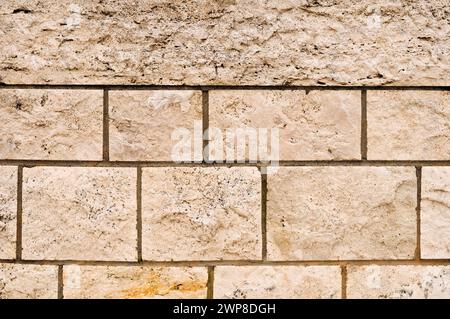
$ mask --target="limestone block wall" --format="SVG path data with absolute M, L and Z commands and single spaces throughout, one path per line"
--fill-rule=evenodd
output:
M 450 4 L 447 0 L 427 1 L 286 0 L 168 1 L 0 0 L 0 298 L 450 298 Z

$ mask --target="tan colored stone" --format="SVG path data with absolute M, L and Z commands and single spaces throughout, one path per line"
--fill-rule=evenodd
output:
M 17 200 L 17 167 L 8 166 L 0 167 L 0 259 L 14 259 L 16 252 L 16 232 Z
M 272 260 L 340 260 L 376 259 L 408 259 L 414 256 L 416 245 L 416 176 L 414 167 L 280 167 L 277 172 L 268 175 L 267 231 L 268 241 L 268 258 Z
M 11 264 L 0 264 L 0 299 L 56 299 L 58 296 L 58 266 L 27 265 Z
M 259 129 L 269 129 L 267 139 L 261 133 L 257 137 L 268 142 L 269 148 L 272 160 L 279 156 L 280 160 L 303 160 L 360 159 L 361 105 L 360 91 L 310 91 L 307 95 L 304 91 L 232 90 L 226 91 L 211 91 L 209 96 L 210 106 L 210 115 L 209 126 L 211 131 L 210 138 L 222 141 L 214 135 L 212 127 L 219 128 L 225 141 L 226 129 L 246 128 Z M 237 141 L 223 144 L 233 151 L 231 156 L 227 155 L 225 151 L 214 155 L 212 146 L 210 159 L 227 159 L 238 160 L 249 159 L 249 153 L 244 157 L 237 152 Z M 271 154 L 275 151 L 270 146 L 271 132 L 276 128 L 279 132 L 279 154 Z M 240 135 L 236 138 L 245 138 Z
M 217 260 L 260 259 L 261 255 L 261 178 L 258 169 L 249 167 L 219 168 L 212 167 L 204 168 L 169 168 L 156 167 L 143 169 L 142 186 L 143 252 L 143 260 Z
M 369 266 L 352 266 L 348 267 L 347 294 L 347 298 L 370 298 L 389 299 L 393 298 L 398 299 L 421 299 L 425 298 L 436 299 L 446 299 L 450 298 L 450 266 L 408 266 L 404 265 L 386 266 L 381 266 L 371 265 Z
M 171 136 L 176 130 L 185 129 L 190 131 L 189 140 L 182 144 L 187 146 L 191 153 L 181 159 L 185 161 L 202 161 L 202 95 L 200 91 L 188 91 L 184 90 L 172 91 L 157 90 L 153 91 L 142 91 L 113 91 L 109 93 L 110 117 L 110 154 L 111 160 L 126 160 L 130 161 L 141 160 L 166 161 L 178 160 L 178 158 L 172 158 L 172 150 L 181 139 L 177 136 Z M 200 135 L 198 139 L 198 147 L 194 150 L 194 125 L 196 125 Z
M 450 92 L 442 91 L 368 91 L 367 101 L 368 125 L 368 159 L 375 160 L 450 160 Z
M 179 299 L 206 298 L 207 284 L 208 277 L 207 268 L 167 267 L 111 266 L 85 266 L 72 265 L 68 266 L 64 266 L 64 298 L 74 299 L 75 298 L 85 299 L 90 298 L 136 299 L 147 298 L 172 298 Z
M 3 1 L 0 11 L 0 82 L 11 83 L 93 83 L 218 84 L 376 85 L 449 85 L 450 61 L 450 5 L 448 1 L 410 0 L 328 0 L 276 1 L 240 0 L 221 1 L 191 0 L 173 5 L 171 1 L 151 0 L 121 1 L 101 0 L 11 0 Z
M 104 260 L 129 261 L 137 259 L 136 201 L 136 169 L 128 168 L 74 167 L 37 167 L 33 168 L 24 168 L 23 193 L 23 259 L 70 260 Z
M 298 266 L 227 266 L 223 267 L 216 267 L 214 273 L 214 298 L 250 299 L 257 298 L 278 298 L 282 299 L 295 298 L 340 298 L 341 294 L 341 270 L 339 266 L 310 266 L 306 267 Z
M 421 212 L 421 257 L 428 259 L 450 259 L 450 167 L 422 167 L 422 174 Z
M 68 90 L 0 89 L 0 117 L 2 121 L 0 128 L 0 159 L 68 160 L 102 160 L 102 91 L 94 90 Z

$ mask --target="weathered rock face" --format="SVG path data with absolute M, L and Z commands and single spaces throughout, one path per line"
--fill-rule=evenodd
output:
M 252 298 L 339 298 L 341 294 L 341 270 L 339 266 L 311 266 L 307 267 L 287 266 L 244 266 L 240 267 L 234 266 L 226 266 L 215 268 L 215 283 L 214 298 L 221 298 L 245 299 Z
M 0 11 L 0 83 L 106 83 L 199 84 L 244 84 L 351 85 L 370 84 L 449 85 L 450 59 L 450 5 L 448 1 L 343 0 L 261 1 L 256 0 L 190 1 L 175 4 L 163 0 L 104 1 L 96 0 L 30 1 L 15 0 L 3 2 Z
M 16 252 L 15 243 L 16 245 L 16 233 L 17 191 L 17 167 L 5 166 L 0 168 L 0 259 L 14 259 Z
M 172 298 L 176 299 L 181 298 L 206 298 L 206 289 L 208 277 L 206 268 L 172 267 L 162 267 L 116 266 L 85 266 L 72 265 L 64 267 L 64 297 L 72 299 L 75 298 L 112 298 L 116 299 L 165 298 Z
M 280 167 L 276 173 L 268 175 L 267 233 L 268 239 L 268 258 L 272 260 L 309 260 L 390 259 L 411 259 L 414 255 L 416 244 L 416 177 L 414 168 L 362 167 Z

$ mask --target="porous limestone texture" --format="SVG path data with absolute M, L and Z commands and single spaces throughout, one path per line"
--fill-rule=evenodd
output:
M 17 214 L 17 167 L 7 166 L 2 166 L 0 169 L 0 259 L 14 259 L 16 254 L 16 232 L 17 222 L 16 218 Z
M 215 168 L 180 167 L 170 168 L 156 167 L 152 168 L 143 168 L 142 185 L 143 255 L 144 260 L 242 260 L 252 260 L 261 258 L 261 176 L 257 168 L 253 167 Z
M 136 168 L 68 167 L 35 167 L 33 168 L 24 168 L 23 179 L 23 259 L 54 260 L 92 260 L 131 261 L 137 259 L 136 200 Z
M 367 98 L 368 144 L 368 159 L 373 160 L 450 160 L 450 92 L 446 91 L 368 91 Z
M 411 167 L 344 167 L 280 167 L 276 172 L 268 174 L 267 232 L 268 248 L 268 258 L 272 260 L 341 260 L 386 259 L 408 259 L 414 256 L 416 245 L 416 178 L 415 169 Z
M 30 265 L 8 264 L 4 263 L 0 265 L 0 299 L 56 299 L 58 296 L 58 266 Z
M 230 138 L 226 140 L 227 130 L 253 128 L 258 139 L 254 138 L 254 143 L 246 141 L 247 149 L 257 149 L 256 143 L 267 142 L 268 156 L 261 155 L 259 160 L 271 159 L 292 160 L 327 160 L 360 159 L 361 105 L 361 93 L 357 91 L 294 91 L 282 90 L 278 91 L 260 90 L 229 90 L 227 91 L 211 91 L 209 95 L 209 105 L 210 117 L 209 121 L 210 135 L 210 140 L 224 141 L 224 152 L 220 147 L 216 153 L 214 146 L 210 147 L 210 159 L 243 160 L 256 160 L 255 156 L 249 152 L 238 154 L 239 141 Z M 244 139 L 243 134 L 235 131 L 237 139 Z M 220 129 L 223 139 L 215 133 L 214 128 Z M 271 143 L 273 135 L 280 152 Z M 261 129 L 268 129 L 266 137 Z M 266 149 L 260 146 L 260 151 Z
M 445 0 L 377 0 L 272 0 L 268 1 L 250 0 L 191 0 L 173 3 L 165 0 L 140 0 L 126 1 L 104 0 L 12 0 L 2 2 L 0 9 L 0 82 L 11 83 L 94 83 L 211 84 L 384 85 L 449 85 L 450 61 L 450 3 Z
M 66 160 L 102 160 L 102 91 L 96 90 L 78 90 L 0 89 L 0 117 L 2 121 L 0 128 L 0 159 Z
M 190 91 L 186 90 L 170 91 L 159 90 L 151 91 L 142 91 L 111 91 L 109 95 L 110 115 L 110 160 L 119 160 L 132 161 L 141 160 L 164 161 L 202 161 L 202 137 L 203 133 L 202 122 L 202 91 Z M 177 148 L 183 150 L 187 148 L 187 152 L 177 152 Z M 199 136 L 194 138 L 195 128 Z M 198 145 L 193 145 L 195 140 Z
M 150 267 L 128 266 L 88 266 L 70 265 L 64 267 L 64 298 L 72 299 L 76 298 L 81 299 L 93 298 L 98 299 L 108 298 L 119 299 L 164 298 L 181 299 L 206 298 L 207 284 L 208 277 L 207 268 L 169 267 Z
M 410 266 L 406 265 L 384 266 L 371 265 L 369 266 L 352 266 L 348 267 L 347 276 L 347 297 L 350 298 L 405 299 L 422 299 L 426 298 L 435 299 L 446 299 L 450 298 L 450 266 Z
M 421 257 L 428 259 L 450 259 L 450 167 L 422 167 L 421 212 Z
M 292 298 L 299 298 L 303 299 L 308 298 L 340 298 L 341 294 L 341 270 L 339 266 L 310 266 L 304 267 L 300 266 L 228 266 L 220 267 L 215 267 L 214 276 L 214 298 L 221 298 L 245 299 L 264 298 L 279 298 L 283 299 Z

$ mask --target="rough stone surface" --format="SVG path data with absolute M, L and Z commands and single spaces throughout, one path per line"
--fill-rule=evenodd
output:
M 368 130 L 368 159 L 377 160 L 450 160 L 450 92 L 442 91 L 369 91 L 367 96 Z
M 122 266 L 85 266 L 71 265 L 64 267 L 64 297 L 69 299 L 78 298 L 111 298 L 115 299 L 160 298 L 171 298 L 175 299 L 184 298 L 206 298 L 206 289 L 208 277 L 207 268 L 170 267 L 158 268 L 154 267 Z
M 0 167 L 0 259 L 11 259 L 15 258 L 16 248 L 15 250 L 16 238 L 16 228 L 17 220 L 16 222 L 17 208 L 17 167 L 8 166 Z
M 72 160 L 102 160 L 102 91 L 94 90 L 48 90 L 0 89 L 0 117 L 2 121 L 0 128 L 0 159 Z
M 395 259 L 408 259 L 414 256 L 416 245 L 416 180 L 415 169 L 410 167 L 280 167 L 277 172 L 268 175 L 267 233 L 268 239 L 268 258 L 272 260 L 306 260 Z
M 292 298 L 340 298 L 341 294 L 341 270 L 339 266 L 310 266 L 306 267 L 288 266 L 245 266 L 239 267 L 233 266 L 215 267 L 214 284 L 214 298 L 250 299 L 255 298 L 279 298 L 283 299 Z
M 143 260 L 215 260 L 219 259 L 234 260 L 241 259 L 248 260 L 261 258 L 261 177 L 257 168 L 244 167 L 224 168 L 166 168 L 143 168 L 142 187 L 143 252 Z
M 23 259 L 70 260 L 118 260 L 129 261 L 137 259 L 136 201 L 136 169 L 129 168 L 47 167 L 37 167 L 33 168 L 24 168 L 23 193 Z
M 247 90 L 231 91 L 211 91 L 209 96 L 210 106 L 210 116 L 209 127 L 220 128 L 223 136 L 227 135 L 225 129 L 248 128 L 258 129 L 262 128 L 270 130 L 266 139 L 261 133 L 258 137 L 269 142 L 269 158 L 273 159 L 279 156 L 280 160 L 320 160 L 343 159 L 361 159 L 360 146 L 361 116 L 360 91 L 311 91 L 307 94 L 303 91 L 287 91 Z M 226 147 L 232 150 L 234 155 L 229 158 L 225 151 L 215 155 L 211 146 L 211 159 L 235 159 L 240 160 L 249 159 L 249 154 L 245 157 L 239 156 L 237 150 L 237 141 L 230 143 L 224 143 Z M 273 150 L 270 144 L 270 135 L 275 128 L 279 131 L 279 154 Z M 212 130 L 209 138 L 214 138 L 214 131 Z
M 370 266 L 352 266 L 348 267 L 347 298 L 375 298 L 384 299 L 399 298 L 403 299 L 407 298 L 418 299 L 428 298 L 433 299 L 446 299 L 450 298 L 450 266 L 408 266 L 404 265 L 388 266 L 380 266 L 372 265 Z
M 260 1 L 256 0 L 198 1 L 189 0 L 173 5 L 170 1 L 152 0 L 115 1 L 111 0 L 63 0 L 58 2 L 47 0 L 3 1 L 0 11 L 0 82 L 13 83 L 109 83 L 198 84 L 334 84 L 341 85 L 372 84 L 449 85 L 450 61 L 450 5 L 448 1 L 410 0 L 344 0 Z
M 0 299 L 56 299 L 58 296 L 58 266 L 27 265 L 11 264 L 0 264 Z
M 423 167 L 422 172 L 421 214 L 421 258 L 450 259 L 450 167 Z
M 198 91 L 113 91 L 109 93 L 110 103 L 110 160 L 144 160 L 165 161 L 178 160 L 189 161 L 202 161 L 202 93 Z M 173 150 L 176 144 L 180 142 L 188 148 L 190 152 L 181 158 L 172 158 Z M 181 129 L 191 131 L 186 141 L 177 136 L 172 136 L 173 133 Z M 194 125 L 197 125 L 200 135 L 198 139 L 198 147 L 194 150 Z

